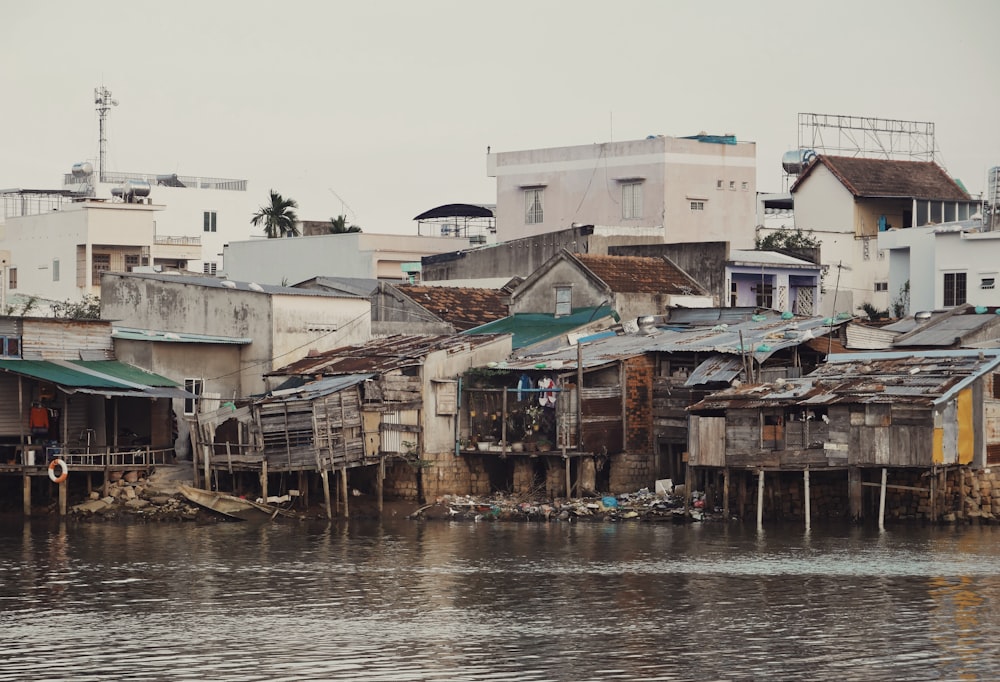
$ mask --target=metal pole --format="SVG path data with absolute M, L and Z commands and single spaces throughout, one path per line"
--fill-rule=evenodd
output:
M 757 526 L 758 530 L 763 530 L 763 512 L 764 490 L 764 471 L 762 468 L 758 473 L 757 509 Z
M 810 487 L 810 472 L 807 467 L 804 471 L 804 501 L 805 527 L 806 531 L 809 531 L 811 526 L 811 510 Z
M 878 523 L 880 531 L 884 530 L 885 504 L 886 496 L 887 472 L 887 468 L 883 467 L 881 474 L 880 499 L 879 500 L 879 512 Z

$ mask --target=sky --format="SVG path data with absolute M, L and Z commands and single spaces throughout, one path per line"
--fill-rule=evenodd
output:
M 1000 165 L 1000 60 L 997 49 L 1000 3 L 995 0 L 684 1 L 653 0 L 355 1 L 172 0 L 168 2 L 45 0 L 30 3 L 5 0 L 0 28 L 0 188 L 55 188 L 75 162 L 98 160 L 99 136 L 93 89 L 103 85 L 119 103 L 107 116 L 107 170 L 244 179 L 263 205 L 271 188 L 297 201 L 302 220 L 327 220 L 342 213 L 367 232 L 416 234 L 415 215 L 444 203 L 495 203 L 495 179 L 486 176 L 486 153 L 645 138 L 649 135 L 729 134 L 756 143 L 758 191 L 782 191 L 781 155 L 797 147 L 799 113 L 849 115 L 934 123 L 939 161 L 973 193 L 985 191 L 988 168 Z

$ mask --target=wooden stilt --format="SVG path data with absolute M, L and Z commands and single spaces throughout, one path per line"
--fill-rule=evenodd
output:
M 861 521 L 863 516 L 862 505 L 862 477 L 860 468 L 855 466 L 850 466 L 848 469 L 848 481 L 849 513 L 851 521 L 855 523 Z
M 341 471 L 341 488 L 343 500 L 343 515 L 345 519 L 349 518 L 349 506 L 348 501 L 349 497 L 348 484 L 348 470 L 346 466 L 344 466 Z
M 740 472 L 738 481 L 737 498 L 738 515 L 740 520 L 745 520 L 745 515 L 747 495 L 748 476 L 744 472 Z
M 887 468 L 883 467 L 881 471 L 881 479 L 879 503 L 878 525 L 880 530 L 884 530 L 885 504 L 886 498 Z
M 685 492 L 684 511 L 686 517 L 690 512 L 694 475 L 693 468 L 688 464 L 685 471 Z
M 380 459 L 377 468 L 376 478 L 377 480 L 377 507 L 379 516 L 381 516 L 383 512 L 384 500 L 384 480 L 385 476 L 384 459 Z
M 23 475 L 23 512 L 25 517 L 31 517 L 31 477 L 27 475 Z
M 811 527 L 811 508 L 810 485 L 810 472 L 807 466 L 803 473 L 804 495 L 804 506 L 805 528 L 808 532 Z
M 261 463 L 260 484 L 262 492 L 262 497 L 266 502 L 268 495 L 268 466 L 267 461 L 265 458 Z
M 764 491 L 765 484 L 764 479 L 765 474 L 763 468 L 758 473 L 757 507 L 757 526 L 758 530 L 763 530 L 763 513 Z
M 936 467 L 933 467 L 930 478 L 930 521 L 932 522 L 936 521 L 936 501 L 937 497 L 936 492 L 936 482 L 937 476 Z
M 566 497 L 570 498 L 572 497 L 571 474 L 571 464 L 570 460 L 567 456 L 564 461 L 565 461 L 565 475 Z
M 329 479 L 329 473 L 324 463 L 320 471 L 323 487 L 328 521 L 333 519 L 333 510 L 331 500 L 331 493 Z
M 60 516 L 67 516 L 68 488 L 68 475 L 66 479 L 57 485 L 58 491 L 58 508 Z
M 730 505 L 729 501 L 730 495 L 730 470 L 727 466 L 723 471 L 723 514 L 728 521 L 730 517 Z

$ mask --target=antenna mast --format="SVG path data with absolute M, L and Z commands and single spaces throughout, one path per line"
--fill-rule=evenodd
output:
M 99 181 L 105 182 L 105 161 L 107 140 L 106 138 L 105 123 L 108 110 L 112 107 L 118 105 L 118 101 L 111 98 L 111 92 L 103 85 L 95 89 L 95 93 L 94 97 L 97 111 L 99 116 Z

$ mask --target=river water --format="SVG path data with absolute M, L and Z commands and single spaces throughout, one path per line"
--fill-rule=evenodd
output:
M 842 526 L 766 528 L 719 524 L 422 521 L 238 524 L 163 523 L 138 525 L 37 519 L 0 523 L 0 680 L 442 680 L 839 680 L 953 680 L 1000 679 L 1000 527 L 903 527 L 883 531 Z

